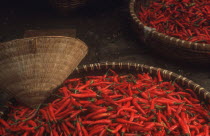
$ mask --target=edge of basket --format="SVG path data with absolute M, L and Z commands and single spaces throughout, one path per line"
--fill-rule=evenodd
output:
M 0 46 L 6 44 L 19 41 L 30 40 L 42 39 L 47 38 L 53 39 L 54 38 L 66 39 L 70 39 L 75 40 L 81 43 L 86 49 L 87 52 L 88 48 L 87 44 L 83 41 L 77 38 L 65 36 L 36 36 L 34 37 L 29 37 L 25 38 L 15 39 L 13 40 L 0 43 Z
M 176 81 L 176 82 L 193 90 L 194 91 L 206 101 L 209 103 L 210 103 L 210 92 L 206 90 L 206 89 L 189 79 L 181 75 L 179 75 L 175 73 L 165 69 L 155 67 L 142 64 L 134 63 L 129 63 L 131 62 L 126 63 L 122 62 L 106 62 L 102 63 L 98 63 L 90 64 L 86 65 L 78 66 L 72 74 L 76 74 L 78 73 L 91 71 L 103 69 L 123 69 L 134 70 L 143 72 L 147 72 L 151 74 L 156 74 L 159 70 L 163 78 L 170 80 Z

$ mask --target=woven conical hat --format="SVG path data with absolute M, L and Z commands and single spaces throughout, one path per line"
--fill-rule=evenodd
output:
M 0 87 L 5 89 L 9 93 L 11 94 L 20 102 L 31 107 L 35 106 L 42 103 L 50 94 L 55 88 L 62 84 L 62 83 L 71 73 L 77 66 L 87 53 L 88 48 L 85 43 L 77 39 L 69 37 L 55 36 L 45 36 L 43 37 L 35 37 L 15 40 L 3 43 L 0 43 Z

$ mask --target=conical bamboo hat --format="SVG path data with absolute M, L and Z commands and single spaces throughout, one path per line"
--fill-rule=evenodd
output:
M 0 43 L 0 87 L 5 89 L 10 94 L 11 94 L 20 102 L 31 107 L 41 104 L 50 94 L 50 93 L 64 81 L 78 65 L 87 53 L 88 48 L 85 43 L 77 39 L 69 37 L 57 36 L 46 36 L 42 37 L 36 37 L 14 40 L 4 43 Z

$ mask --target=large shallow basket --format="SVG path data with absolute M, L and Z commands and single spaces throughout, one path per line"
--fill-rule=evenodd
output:
M 48 97 L 52 91 L 60 85 L 71 73 L 77 66 L 87 53 L 87 48 L 86 44 L 78 39 L 73 38 L 69 37 L 55 36 L 45 36 L 43 37 L 35 37 L 15 40 L 3 43 L 0 43 L 0 86 L 2 90 L 6 91 L 13 96 L 20 102 L 31 107 L 38 105 L 44 101 Z
M 133 63 L 111 62 L 113 63 L 98 63 L 94 64 L 84 65 L 80 67 L 75 69 L 75 71 L 71 74 L 69 78 L 73 78 L 82 77 L 90 75 L 102 75 L 106 73 L 108 69 L 110 69 L 114 70 L 119 74 L 126 74 L 130 73 L 134 74 L 139 73 L 149 73 L 153 76 L 157 76 L 157 72 L 159 69 L 164 80 L 170 81 L 174 81 L 179 85 L 184 88 L 189 88 L 195 91 L 198 96 L 199 96 L 200 100 L 204 100 L 208 103 L 210 103 L 210 92 L 204 89 L 204 88 L 190 80 L 180 75 L 178 75 L 170 71 L 159 68 L 154 67 L 146 65 Z
M 191 42 L 175 38 L 158 32 L 151 28 L 144 25 L 141 21 L 138 16 L 138 14 L 140 10 L 140 5 L 145 6 L 147 6 L 151 0 L 131 0 L 129 8 L 130 8 L 130 13 L 132 18 L 134 31 L 135 30 L 137 32 L 138 36 L 141 40 L 144 40 L 145 44 L 149 45 L 150 47 L 158 53 L 164 56 L 166 56 L 175 59 L 196 63 L 210 63 L 210 44 L 198 43 Z
M 66 15 L 71 11 L 83 6 L 87 3 L 88 0 L 49 0 L 49 1 L 53 8 L 54 8 L 60 13 L 64 15 Z

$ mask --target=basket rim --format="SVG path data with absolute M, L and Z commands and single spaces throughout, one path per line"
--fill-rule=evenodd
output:
M 171 71 L 157 67 L 155 67 L 143 64 L 135 63 L 127 62 L 129 63 L 121 62 L 103 62 L 101 63 L 96 63 L 83 65 L 79 65 L 71 74 L 70 77 L 74 75 L 76 75 L 83 72 L 87 73 L 91 71 L 93 72 L 97 70 L 99 70 L 99 71 L 104 69 L 106 70 L 111 69 L 115 70 L 116 69 L 125 70 L 127 69 L 131 71 L 132 70 L 140 71 L 142 72 L 146 71 L 151 74 L 156 74 L 158 70 L 159 70 L 162 77 L 168 80 L 176 81 L 177 83 L 183 85 L 181 86 L 186 86 L 188 87 L 197 93 L 198 96 L 202 96 L 206 102 L 210 103 L 210 91 L 207 90 L 198 84 L 181 75 L 179 75 Z
M 142 27 L 143 25 L 144 30 L 148 32 L 149 33 L 151 33 L 156 36 L 161 37 L 165 37 L 163 38 L 168 39 L 172 41 L 173 42 L 178 43 L 180 43 L 175 45 L 179 47 L 182 48 L 191 49 L 200 51 L 209 52 L 210 50 L 210 44 L 203 43 L 199 43 L 193 42 L 188 41 L 177 38 L 167 35 L 164 34 L 159 32 L 154 29 L 143 24 L 136 14 L 135 11 L 135 7 L 136 1 L 139 1 L 137 0 L 130 0 L 129 7 L 129 11 L 133 21 L 139 26 Z M 172 46 L 169 44 L 165 45 L 168 46 Z M 187 43 L 188 44 L 183 44 L 183 43 Z
M 14 39 L 9 41 L 3 42 L 0 43 L 0 45 L 4 45 L 9 43 L 21 41 L 28 40 L 44 39 L 46 38 L 53 39 L 59 39 L 57 38 L 64 39 L 75 40 L 81 43 L 82 44 L 88 49 L 88 48 L 87 44 L 83 41 L 77 38 L 65 36 L 36 36 L 34 37 L 28 37 L 24 38 Z

